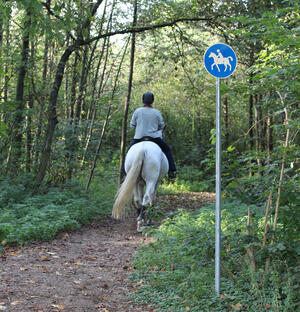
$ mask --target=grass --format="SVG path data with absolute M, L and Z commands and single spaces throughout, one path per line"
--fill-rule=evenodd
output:
M 222 214 L 221 281 L 221 298 L 216 298 L 214 286 L 214 205 L 205 207 L 195 212 L 189 212 L 183 209 L 179 210 L 178 213 L 166 219 L 158 229 L 152 229 L 151 233 L 155 238 L 155 242 L 143 247 L 137 255 L 133 264 L 136 269 L 132 276 L 136 291 L 133 297 L 136 301 L 146 304 L 152 304 L 158 312 L 204 311 L 295 311 L 299 306 L 297 299 L 299 268 L 292 258 L 287 259 L 285 254 L 273 250 L 271 266 L 267 272 L 263 270 L 266 259 L 270 254 L 261 245 L 254 235 L 250 239 L 246 234 L 247 206 L 235 201 L 235 202 L 223 204 Z M 251 244 L 257 249 L 256 257 L 257 271 L 252 271 L 245 247 Z M 263 214 L 260 207 L 253 206 L 252 210 L 256 212 L 258 228 Z M 262 235 L 259 230 L 257 236 Z
M 159 188 L 159 194 L 167 194 L 182 193 L 208 191 L 214 191 L 214 187 L 215 185 L 213 180 L 205 179 L 201 171 L 190 166 L 183 166 L 178 168 L 177 174 L 177 178 L 173 182 L 169 183 L 163 183 Z

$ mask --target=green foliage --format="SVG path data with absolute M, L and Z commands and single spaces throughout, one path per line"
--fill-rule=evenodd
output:
M 94 220 L 99 219 L 105 213 L 110 210 L 112 203 L 115 190 L 107 175 L 105 184 L 102 181 L 102 177 L 97 179 L 97 184 L 92 186 L 92 190 L 89 195 L 84 192 L 84 187 L 78 183 L 68 183 L 62 188 L 57 188 L 45 189 L 43 194 L 35 194 L 31 184 L 30 186 L 28 181 L 34 181 L 33 177 L 28 176 L 14 180 L 2 180 L 0 184 L 0 241 L 5 241 L 5 244 L 23 244 L 35 240 L 48 240 L 54 238 L 59 231 L 75 229 Z
M 166 183 L 161 186 L 160 190 L 165 193 L 182 193 L 189 192 L 210 191 L 214 191 L 214 182 L 213 177 L 209 178 L 205 177 L 205 172 L 198 168 L 193 166 L 178 166 L 177 171 L 177 177 L 175 181 L 171 183 Z
M 261 242 L 263 231 L 263 212 L 261 208 L 256 206 L 252 207 L 254 222 L 251 231 L 252 235 L 247 235 L 247 206 L 238 202 L 224 204 L 222 211 L 222 233 L 221 256 L 222 273 L 221 286 L 221 298 L 216 298 L 214 287 L 214 206 L 206 207 L 195 213 L 189 213 L 183 210 L 168 218 L 157 230 L 153 230 L 152 234 L 155 238 L 155 242 L 144 247 L 135 258 L 134 263 L 136 270 L 132 276 L 137 290 L 134 296 L 137 300 L 146 303 L 151 303 L 158 307 L 158 311 L 186 311 L 188 307 L 192 311 L 230 311 L 234 310 L 261 311 L 293 311 L 298 307 L 297 294 L 297 278 L 300 272 L 294 260 L 297 254 L 296 249 L 287 257 L 283 243 L 279 243 L 270 250 L 265 249 Z M 251 245 L 258 251 L 255 255 L 256 263 L 258 268 L 257 272 L 252 272 L 246 250 Z M 262 269 L 268 256 L 272 256 L 271 268 L 266 272 Z

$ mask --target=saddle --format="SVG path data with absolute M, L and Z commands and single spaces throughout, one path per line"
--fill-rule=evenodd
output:
M 158 145 L 165 155 L 167 156 L 167 149 L 165 143 L 164 145 L 164 141 L 159 138 L 155 138 L 147 136 L 145 136 L 140 139 L 139 138 L 137 143 L 144 141 L 150 141 Z
M 137 139 L 137 143 L 145 141 L 150 141 L 156 144 L 163 150 L 159 140 L 156 138 L 154 138 L 149 136 L 145 136 L 140 139 Z

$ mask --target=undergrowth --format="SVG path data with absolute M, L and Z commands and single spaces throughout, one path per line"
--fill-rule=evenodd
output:
M 101 219 L 104 214 L 110 212 L 115 192 L 116 185 L 116 181 L 115 177 L 98 174 L 91 185 L 89 193 L 85 193 L 84 181 L 69 182 L 61 187 L 41 188 L 37 194 L 32 175 L 16 179 L 7 179 L 0 181 L 0 246 L 15 245 L 25 244 L 32 241 L 37 240 L 45 241 L 54 238 L 61 230 L 70 230 L 75 229 L 94 220 Z
M 159 228 L 151 232 L 156 241 L 142 248 L 134 261 L 135 271 L 132 276 L 136 290 L 134 297 L 137 301 L 155 306 L 159 312 L 204 311 L 296 311 L 299 307 L 297 297 L 299 274 L 298 264 L 296 259 L 297 253 L 296 248 L 288 251 L 283 242 L 277 242 L 274 246 L 264 247 L 261 243 L 263 214 L 259 206 L 251 206 L 254 217 L 255 235 L 246 235 L 247 211 L 247 206 L 238 202 L 224 204 L 222 211 L 221 282 L 221 296 L 217 299 L 214 287 L 214 246 L 215 242 L 214 233 L 214 205 L 203 208 L 195 213 L 180 210 L 177 214 L 167 218 Z M 245 246 L 253 246 L 256 251 L 256 271 L 252 270 Z M 263 270 L 268 257 L 271 257 L 271 263 L 268 271 Z

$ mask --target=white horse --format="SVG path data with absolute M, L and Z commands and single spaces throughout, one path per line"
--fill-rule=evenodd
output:
M 125 163 L 126 178 L 120 187 L 116 196 L 112 212 L 112 216 L 116 219 L 120 219 L 124 217 L 132 195 L 133 193 L 133 204 L 138 213 L 137 224 L 137 231 L 141 232 L 144 221 L 145 210 L 147 205 L 152 205 L 155 200 L 157 188 L 159 183 L 169 170 L 169 166 L 167 158 L 158 145 L 150 141 L 143 141 L 132 146 L 129 150 L 126 156 Z M 146 186 L 145 193 L 144 190 L 145 185 Z
M 231 56 L 227 57 L 223 57 L 223 56 L 218 57 L 215 53 L 211 52 L 209 55 L 209 58 L 212 57 L 214 61 L 214 62 L 211 66 L 211 70 L 213 70 L 213 68 L 215 65 L 220 73 L 220 69 L 218 65 L 218 64 L 222 64 L 226 67 L 225 68 L 224 72 L 225 71 L 227 70 L 227 64 L 230 68 L 230 72 L 231 70 L 231 65 L 229 60 L 233 61 L 233 58 Z

